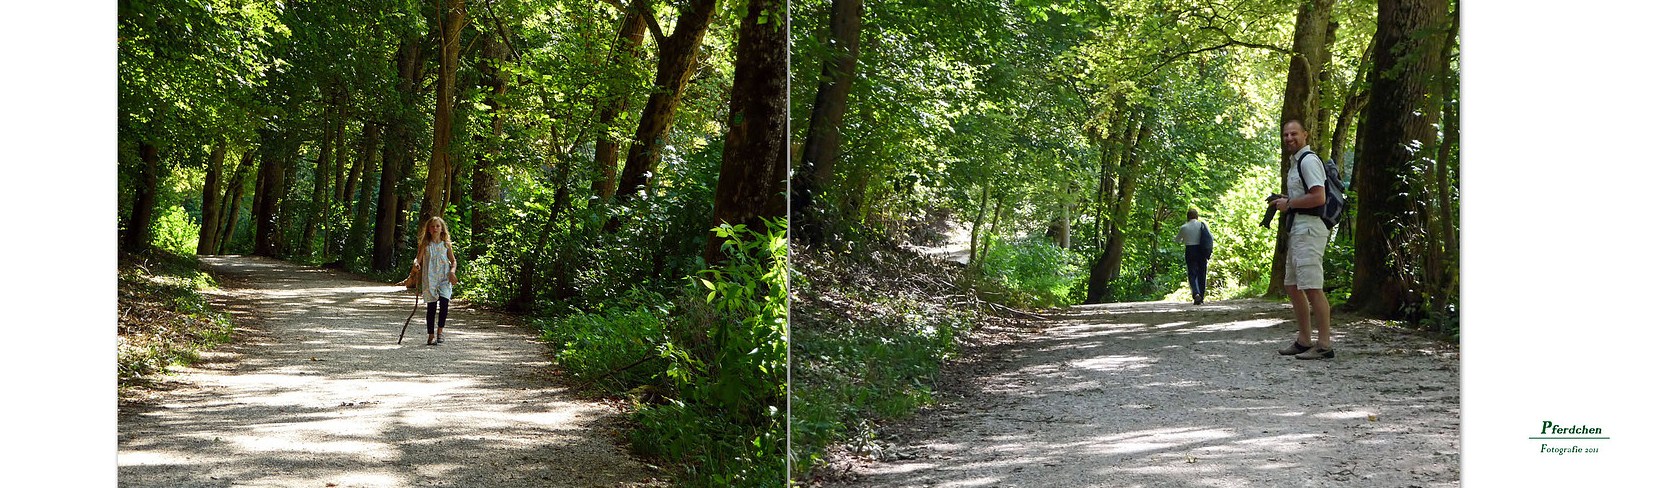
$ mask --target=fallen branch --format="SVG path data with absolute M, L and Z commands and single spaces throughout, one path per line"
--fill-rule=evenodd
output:
M 613 375 L 641 364 L 652 358 L 657 356 L 656 351 L 651 351 L 642 358 L 635 362 L 620 368 L 614 370 L 597 377 L 581 385 L 577 390 L 583 390 L 604 379 Z

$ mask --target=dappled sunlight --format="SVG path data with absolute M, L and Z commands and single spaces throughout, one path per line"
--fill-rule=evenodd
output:
M 1431 356 L 1391 356 L 1398 346 L 1376 344 L 1346 325 L 1334 330 L 1345 357 L 1312 363 L 1276 355 L 1275 351 L 1292 340 L 1290 309 L 1284 303 L 1236 299 L 1203 306 L 1159 302 L 1084 306 L 1050 313 L 1055 325 L 1000 352 L 1001 362 L 988 362 L 966 391 L 977 394 L 921 420 L 929 436 L 901 447 L 906 459 L 864 466 L 854 486 L 1086 486 L 1127 487 L 1288 486 L 1294 479 L 1315 480 L 1318 486 L 1355 480 L 1370 487 L 1454 486 L 1458 479 L 1458 435 L 1458 379 L 1455 367 L 1434 363 L 1417 367 L 1396 358 L 1415 357 L 1424 365 Z M 1436 453 L 1417 457 L 1386 455 L 1391 450 Z
M 1138 356 L 1113 355 L 1074 361 L 1070 363 L 1073 367 L 1102 372 L 1111 372 L 1149 367 L 1153 365 L 1155 361 L 1152 357 Z
M 1234 433 L 1226 429 L 1165 428 L 1116 434 L 1092 438 L 1087 450 L 1091 452 L 1118 454 L 1165 449 L 1187 444 L 1192 444 L 1233 437 Z
M 1271 327 L 1289 321 L 1284 319 L 1258 319 L 1254 320 L 1245 320 L 1211 324 L 1204 324 L 1193 328 L 1189 333 L 1229 332 L 1248 329 L 1265 328 Z
M 118 472 L 124 486 L 173 486 L 205 484 L 216 486 L 471 486 L 470 480 L 493 479 L 525 486 L 594 486 L 638 483 L 650 477 L 640 464 L 626 456 L 607 427 L 614 412 L 601 405 L 573 400 L 547 376 L 551 367 L 548 351 L 526 328 L 504 323 L 499 317 L 462 308 L 454 301 L 443 346 L 425 346 L 423 310 L 414 317 L 402 345 L 394 343 L 412 306 L 411 297 L 397 287 L 369 286 L 331 271 L 301 271 L 311 282 L 246 279 L 254 288 L 224 292 L 234 313 L 258 316 L 270 336 L 224 346 L 237 360 L 228 372 L 184 367 L 180 380 L 193 385 L 158 403 L 125 408 L 119 426 Z M 270 260 L 204 258 L 215 266 L 294 276 L 300 268 Z
M 1370 415 L 1374 415 L 1373 412 L 1365 410 L 1348 410 L 1350 411 L 1318 413 L 1314 416 L 1321 418 L 1335 420 L 1357 419 L 1362 420 L 1367 420 Z
M 996 478 L 989 477 L 985 478 L 979 478 L 967 480 L 961 480 L 952 482 L 944 485 L 948 487 L 964 487 L 987 486 L 996 485 L 1000 480 Z

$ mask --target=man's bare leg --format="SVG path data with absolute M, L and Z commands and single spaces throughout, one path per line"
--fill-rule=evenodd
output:
M 1314 344 L 1311 339 L 1311 326 L 1309 301 L 1307 293 L 1299 291 L 1296 285 L 1287 285 L 1285 289 L 1293 308 L 1298 326 L 1298 336 L 1296 340 L 1297 344 L 1308 347 Z M 1322 307 L 1326 306 L 1324 300 Z

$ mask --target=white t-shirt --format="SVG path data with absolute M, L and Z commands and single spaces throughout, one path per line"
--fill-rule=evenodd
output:
M 1289 200 L 1296 199 L 1306 194 L 1309 188 L 1326 185 L 1326 177 L 1321 160 L 1308 145 L 1295 152 L 1287 175 L 1286 194 Z M 1297 213 L 1295 208 L 1291 214 L 1294 218 L 1293 223 L 1295 227 L 1301 225 L 1321 225 L 1325 228 L 1319 216 Z M 1307 157 L 1297 161 L 1297 155 L 1308 153 Z M 1308 187 L 1304 186 L 1307 181 Z

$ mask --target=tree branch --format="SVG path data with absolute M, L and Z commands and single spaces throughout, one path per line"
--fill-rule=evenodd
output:
M 624 3 L 620 0 L 603 0 L 608 4 L 629 15 L 634 8 L 642 12 L 646 19 L 649 30 L 655 39 L 656 45 L 659 46 L 663 45 L 667 37 L 663 32 L 658 20 L 651 9 L 645 4 L 644 0 L 630 0 L 630 6 Z

